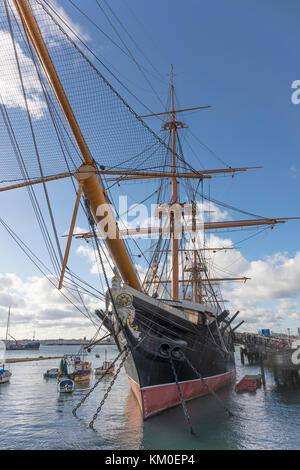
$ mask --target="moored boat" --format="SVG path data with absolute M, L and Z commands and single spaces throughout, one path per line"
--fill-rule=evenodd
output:
M 97 375 L 103 375 L 110 374 L 114 372 L 114 366 L 112 362 L 113 361 L 107 361 L 107 350 L 105 350 L 105 359 L 102 365 L 101 366 L 94 369 L 94 374 Z
M 10 308 L 9 306 L 8 314 L 8 318 L 6 332 L 6 337 L 5 341 L 0 341 L 1 345 L 1 358 L 0 360 L 3 361 L 2 366 L 2 368 L 0 365 L 0 384 L 9 382 L 12 374 L 9 370 L 5 368 L 6 345 L 7 343 L 8 331 L 10 312 Z
M 82 360 L 75 362 L 74 369 L 74 371 L 67 376 L 72 379 L 75 383 L 80 382 L 85 382 L 90 380 L 90 376 L 92 371 L 91 367 L 91 363 L 90 363 L 86 361 L 80 361 Z
M 59 369 L 57 368 L 53 368 L 48 370 L 44 373 L 44 378 L 57 378 L 59 375 Z
M 58 381 L 58 389 L 59 393 L 70 393 L 74 391 L 74 389 L 75 385 L 73 380 L 69 378 L 64 378 Z
M 114 366 L 112 365 L 112 361 L 104 361 L 102 365 L 102 366 L 99 367 L 94 369 L 94 373 L 95 375 L 99 375 L 110 374 L 114 372 Z
M 0 370 L 0 384 L 6 383 L 10 381 L 10 378 L 12 374 L 8 369 L 5 369 L 5 365 L 3 364 L 1 369 Z

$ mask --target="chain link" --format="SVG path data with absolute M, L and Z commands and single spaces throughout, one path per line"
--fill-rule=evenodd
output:
M 182 350 L 181 353 L 184 358 L 188 364 L 199 378 L 200 378 L 202 382 L 206 387 L 211 394 L 216 398 L 224 409 L 231 417 L 235 415 L 225 406 L 223 402 L 214 391 L 207 382 L 202 376 L 201 374 L 196 368 L 189 360 L 186 356 Z
M 173 374 L 175 379 L 179 394 L 184 413 L 185 417 L 186 420 L 190 429 L 191 434 L 192 434 L 196 436 L 195 430 L 194 432 L 191 422 L 191 421 L 186 405 L 185 401 L 183 397 L 179 382 L 178 383 L 178 378 L 174 364 L 171 354 L 170 354 L 169 358 Z
M 94 421 L 98 418 L 97 417 L 101 410 L 104 403 L 107 398 L 110 391 L 120 371 L 123 366 L 126 359 L 130 352 L 130 350 L 125 347 L 123 351 L 122 352 L 126 349 L 126 352 L 109 386 L 102 400 L 93 417 L 89 424 L 89 428 L 93 428 Z
M 75 416 L 78 409 L 84 402 L 98 385 L 103 378 L 108 374 L 108 369 L 96 382 L 92 388 L 89 391 L 80 401 L 72 411 L 72 412 Z M 112 363 L 112 366 L 115 366 L 114 365 L 123 353 L 127 348 L 125 347 L 118 355 L 114 360 Z

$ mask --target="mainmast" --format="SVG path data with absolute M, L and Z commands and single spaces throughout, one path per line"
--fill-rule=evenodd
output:
M 172 242 L 172 290 L 171 294 L 173 300 L 178 300 L 179 289 L 178 286 L 178 271 L 179 267 L 178 260 L 178 239 L 175 235 L 174 224 L 174 211 L 170 213 L 171 220 L 170 221 Z M 175 174 L 176 172 L 176 128 L 174 106 L 174 95 L 173 72 L 173 64 L 171 64 L 171 101 L 172 105 L 171 118 L 172 148 L 172 173 Z M 178 183 L 175 175 L 172 178 L 172 203 L 174 208 L 178 201 Z
M 172 300 L 178 300 L 179 296 L 179 261 L 178 257 L 179 251 L 179 244 L 177 236 L 177 232 L 175 226 L 175 216 L 174 212 L 178 203 L 178 184 L 176 172 L 176 133 L 177 129 L 186 127 L 182 122 L 176 121 L 175 117 L 176 113 L 184 111 L 209 108 L 211 106 L 203 106 L 194 108 L 190 108 L 182 110 L 175 110 L 174 105 L 174 87 L 173 68 L 173 64 L 171 64 L 171 111 L 143 116 L 141 117 L 151 117 L 166 114 L 170 114 L 170 121 L 165 123 L 162 127 L 162 130 L 170 131 L 172 139 L 172 192 L 170 208 L 170 224 L 171 246 L 171 296 Z

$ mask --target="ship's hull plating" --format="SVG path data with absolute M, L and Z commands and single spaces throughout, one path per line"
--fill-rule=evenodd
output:
M 131 388 L 138 402 L 144 418 L 146 419 L 169 408 L 173 407 L 181 403 L 177 385 L 176 383 L 171 383 L 141 388 L 139 384 L 134 381 L 129 375 L 128 377 L 131 387 Z M 210 389 L 215 391 L 233 382 L 235 378 L 235 370 L 215 376 L 205 378 L 204 381 L 197 379 L 179 383 L 184 400 L 187 401 L 210 393 L 208 385 Z
M 196 324 L 176 316 L 162 306 L 162 308 L 134 297 L 135 319 L 133 325 L 124 324 L 123 331 L 116 337 L 116 342 L 120 350 L 127 344 L 131 352 L 126 359 L 125 367 L 132 390 L 140 406 L 144 419 L 181 403 L 176 380 L 177 379 L 184 399 L 189 400 L 210 393 L 211 389 L 216 390 L 232 382 L 235 377 L 234 351 L 232 338 L 230 333 L 221 334 L 216 321 L 205 323 L 205 315 L 200 315 L 201 323 Z M 170 355 L 175 368 L 176 378 L 171 366 Z

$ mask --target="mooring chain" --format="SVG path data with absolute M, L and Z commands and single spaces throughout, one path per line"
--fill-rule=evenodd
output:
M 224 409 L 228 414 L 231 417 L 235 415 L 225 406 L 223 402 L 214 391 L 207 382 L 202 376 L 201 374 L 189 360 L 186 356 L 182 350 L 181 353 L 183 357 L 191 368 L 192 368 L 196 375 L 200 378 L 202 382 L 206 387 L 211 394 L 216 398 Z
M 93 417 L 89 424 L 89 428 L 93 428 L 94 421 L 98 418 L 97 417 L 100 412 L 105 401 L 108 396 L 109 392 L 110 392 L 113 385 L 121 369 L 122 368 L 127 357 L 130 353 L 130 350 L 126 348 L 126 352 L 109 386 L 102 400 Z
M 72 412 L 75 416 L 78 409 L 84 402 L 98 385 L 103 378 L 108 374 L 108 368 L 102 376 L 96 381 L 94 385 L 84 397 L 83 397 L 72 411 Z M 127 348 L 125 347 L 118 355 L 114 360 L 112 363 L 111 367 L 114 366 L 114 365 L 123 353 Z
M 169 358 L 172 370 L 177 387 L 179 394 L 184 413 L 185 417 L 186 420 L 190 429 L 191 434 L 192 434 L 196 436 L 195 430 L 194 432 L 191 422 L 191 421 L 182 392 L 178 381 L 178 377 L 176 372 L 173 360 L 171 354 L 170 354 Z

